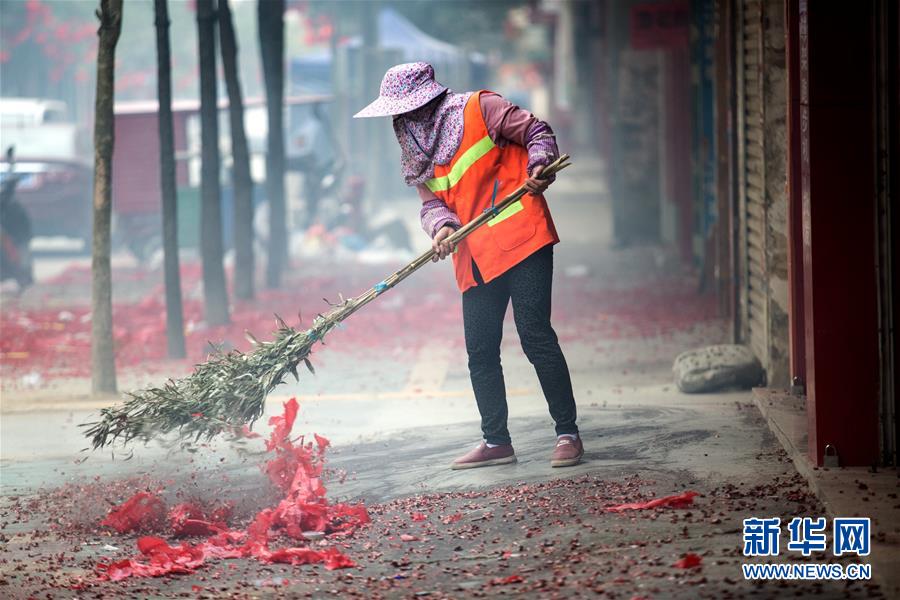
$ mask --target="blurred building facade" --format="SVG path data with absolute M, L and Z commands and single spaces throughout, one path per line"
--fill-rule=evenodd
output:
M 812 464 L 824 465 L 827 446 L 842 465 L 896 465 L 898 433 L 896 383 L 898 348 L 895 322 L 898 317 L 898 195 L 900 191 L 898 113 L 900 109 L 898 82 L 900 11 L 896 2 L 815 3 L 804 0 L 678 0 L 671 2 L 605 1 L 603 10 L 604 113 L 611 140 L 605 147 L 614 202 L 616 240 L 623 244 L 651 241 L 669 244 L 696 274 L 699 290 L 717 295 L 720 314 L 731 321 L 733 341 L 748 345 L 765 368 L 770 389 L 785 392 L 767 396 L 802 408 L 807 456 Z

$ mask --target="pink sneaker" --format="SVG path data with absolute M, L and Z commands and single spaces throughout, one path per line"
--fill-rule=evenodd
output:
M 517 461 L 513 447 L 511 444 L 497 446 L 492 448 L 488 447 L 486 443 L 482 442 L 479 446 L 453 462 L 450 469 L 456 470 L 514 463 Z
M 577 465 L 581 460 L 584 453 L 582 442 L 580 436 L 576 439 L 566 436 L 559 438 L 557 444 L 551 457 L 551 467 L 563 467 Z

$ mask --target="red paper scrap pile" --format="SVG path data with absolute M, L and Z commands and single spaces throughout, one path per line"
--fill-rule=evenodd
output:
M 684 508 L 693 504 L 693 498 L 699 495 L 696 491 L 687 491 L 681 494 L 659 498 L 644 502 L 630 503 L 607 507 L 605 511 L 612 512 L 620 512 L 628 510 L 641 510 L 661 507 L 680 508 Z
M 701 566 L 702 561 L 702 557 L 696 554 L 692 553 L 686 553 L 682 558 L 675 562 L 673 566 L 677 568 L 681 568 L 685 569 L 697 567 Z
M 114 529 L 119 533 L 125 533 L 135 530 L 147 530 L 152 529 L 161 523 L 165 515 L 165 505 L 159 497 L 149 492 L 138 492 L 120 506 L 112 509 L 100 525 Z
M 182 503 L 170 508 L 167 518 L 168 523 L 174 535 L 178 537 L 199 536 L 210 536 L 227 531 L 226 523 L 234 507 L 231 503 L 227 503 L 212 511 L 208 514 L 199 506 L 189 503 Z
M 265 464 L 264 470 L 271 481 L 284 492 L 284 497 L 276 506 L 261 510 L 245 530 L 230 530 L 227 525 L 232 506 L 228 504 L 207 513 L 194 504 L 178 504 L 168 511 L 168 524 L 175 536 L 208 536 L 206 541 L 193 545 L 184 543 L 174 547 L 155 535 L 142 537 L 137 542 L 139 556 L 116 562 L 97 564 L 96 570 L 101 579 L 117 581 L 130 577 L 154 577 L 171 574 L 191 573 L 203 566 L 209 558 L 225 559 L 251 557 L 261 561 L 297 564 L 322 563 L 328 570 L 355 566 L 352 560 L 334 547 L 314 549 L 305 544 L 270 550 L 269 545 L 276 537 L 285 536 L 294 540 L 304 540 L 304 532 L 320 532 L 331 538 L 348 535 L 358 527 L 371 521 L 364 505 L 328 504 L 321 478 L 328 439 L 315 435 L 315 442 L 291 441 L 290 434 L 298 409 L 297 399 L 291 398 L 284 406 L 284 414 L 270 418 L 273 431 L 265 447 L 276 456 Z M 121 532 L 151 528 L 164 519 L 165 508 L 161 499 L 148 492 L 140 492 L 111 512 L 102 523 Z

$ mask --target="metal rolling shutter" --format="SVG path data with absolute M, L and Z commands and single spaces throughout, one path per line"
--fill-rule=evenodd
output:
M 765 366 L 767 362 L 767 324 L 766 223 L 763 110 L 762 51 L 762 0 L 744 0 L 742 8 L 742 62 L 741 95 L 743 99 L 742 140 L 740 151 L 742 155 L 743 234 L 745 263 L 744 284 L 744 322 L 745 340 Z

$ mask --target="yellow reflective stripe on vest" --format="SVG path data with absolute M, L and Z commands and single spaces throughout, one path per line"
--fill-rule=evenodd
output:
M 494 141 L 487 135 L 467 149 L 457 161 L 446 176 L 433 178 L 425 182 L 426 187 L 433 192 L 445 191 L 456 185 L 465 173 L 471 166 L 495 147 Z
M 488 221 L 488 226 L 493 226 L 509 218 L 524 209 L 521 200 L 519 200 L 509 206 L 502 211 L 494 218 Z

